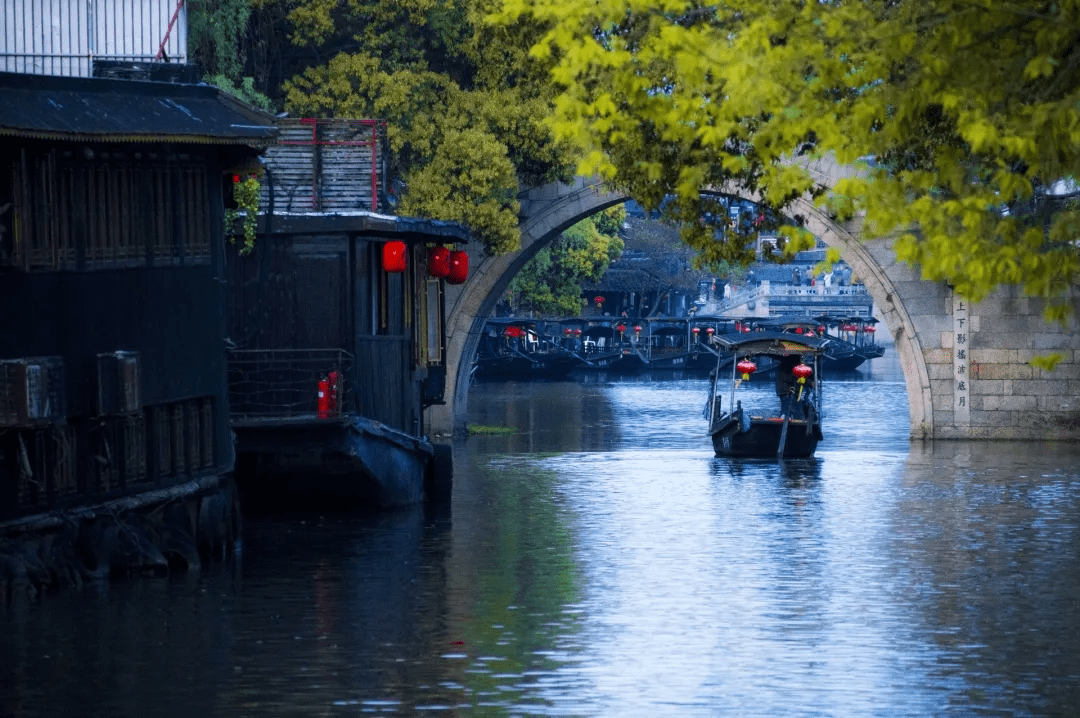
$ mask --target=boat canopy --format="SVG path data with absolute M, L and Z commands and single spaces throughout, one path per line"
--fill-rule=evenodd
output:
M 788 332 L 770 331 L 759 331 L 748 333 L 716 334 L 711 341 L 723 350 L 749 355 L 765 355 L 775 357 L 782 357 L 790 355 L 821 354 L 830 343 L 831 339 L 793 334 Z

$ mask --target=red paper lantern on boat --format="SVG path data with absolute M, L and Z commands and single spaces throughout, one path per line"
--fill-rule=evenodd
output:
M 801 363 L 792 368 L 792 372 L 797 379 L 798 384 L 806 384 L 807 379 L 811 377 L 813 373 L 813 369 L 808 365 Z
M 707 327 L 706 330 L 707 335 L 711 336 L 715 333 L 715 329 L 712 327 Z
M 383 270 L 390 273 L 400 273 L 406 271 L 406 246 L 404 242 L 400 241 L 390 241 L 383 244 L 382 257 Z
M 598 309 L 602 306 L 605 300 L 604 296 L 597 295 L 593 300 Z
M 575 329 L 574 330 L 575 337 L 580 337 L 583 331 L 579 328 Z
M 826 330 L 825 326 L 821 325 L 823 326 L 818 326 L 817 330 L 819 334 L 824 334 Z
M 700 330 L 700 328 L 696 327 L 692 327 L 691 331 L 695 337 L 699 334 Z
M 450 250 L 445 247 L 434 247 L 429 250 L 428 265 L 428 270 L 430 275 L 438 278 L 447 277 L 450 272 Z
M 568 338 L 573 332 L 574 331 L 570 328 L 565 328 L 564 333 Z
M 795 333 L 798 334 L 802 334 L 804 333 L 804 329 L 801 327 L 796 327 L 795 329 Z
M 756 364 L 748 359 L 739 362 L 736 366 L 736 370 L 742 375 L 742 380 L 749 380 L 751 374 L 755 372 L 757 368 Z
M 512 325 L 510 325 L 505 328 L 504 333 L 507 337 L 515 338 L 520 337 L 524 334 L 524 330 L 520 327 Z
M 449 260 L 449 272 L 447 276 L 446 281 L 451 284 L 461 284 L 465 282 L 467 278 L 469 265 L 469 261 L 467 253 L 461 250 L 450 251 Z
M 866 332 L 871 333 L 875 333 L 876 330 L 874 326 L 867 326 L 865 329 Z
M 634 332 L 636 336 L 639 336 L 643 328 L 639 325 L 635 325 L 633 328 Z

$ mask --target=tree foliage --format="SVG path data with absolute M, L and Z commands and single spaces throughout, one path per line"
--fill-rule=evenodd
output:
M 204 81 L 240 98 L 249 103 L 268 111 L 274 109 L 268 97 L 255 89 L 253 77 L 245 76 L 245 45 L 244 40 L 252 13 L 253 0 L 188 0 L 188 41 L 192 61 L 203 71 Z
M 482 21 L 491 8 L 491 0 L 299 0 L 289 15 L 294 43 L 312 48 L 325 58 L 286 83 L 286 107 L 290 112 L 312 116 L 360 117 L 386 119 L 393 174 L 404 180 L 401 213 L 463 222 L 471 227 L 495 255 L 520 247 L 517 198 L 519 183 L 536 184 L 570 176 L 572 168 L 545 123 L 555 91 L 547 76 L 548 65 L 528 58 L 528 48 L 540 39 L 544 26 L 532 24 L 491 25 Z
M 549 29 L 530 52 L 561 87 L 552 124 L 557 138 L 578 148 L 584 157 L 578 171 L 601 175 L 651 208 L 673 192 L 672 215 L 688 221 L 684 236 L 708 261 L 748 259 L 753 245 L 744 238 L 717 242 L 710 227 L 691 221 L 702 212 L 700 190 L 735 182 L 759 196 L 767 208 L 781 210 L 808 193 L 840 219 L 863 215 L 865 236 L 895 236 L 897 258 L 920 265 L 924 279 L 948 281 L 960 295 L 976 302 L 1000 284 L 1020 284 L 1029 295 L 1049 298 L 1047 317 L 1060 319 L 1066 311 L 1062 298 L 1078 280 L 1080 212 L 1049 200 L 1040 190 L 1062 179 L 1080 177 L 1080 3 L 1076 0 L 887 0 L 792 2 L 737 0 L 716 4 L 687 0 L 596 0 L 584 4 L 552 0 L 505 0 L 493 20 L 500 23 L 531 21 Z M 798 159 L 827 156 L 859 170 L 824 193 Z M 796 242 L 791 251 L 808 245 L 797 228 L 780 228 Z
M 658 308 L 660 297 L 665 293 L 680 291 L 692 296 L 696 295 L 699 281 L 712 277 L 714 273 L 695 268 L 696 252 L 681 241 L 678 228 L 668 223 L 649 218 L 630 218 L 627 223 L 629 228 L 626 234 L 624 253 L 620 260 L 614 263 L 601 281 L 605 288 L 656 296 L 652 314 Z
M 564 232 L 550 245 L 540 250 L 512 280 L 509 289 L 512 303 L 519 311 L 531 311 L 550 316 L 578 316 L 582 308 L 582 285 L 586 280 L 598 281 L 623 250 L 623 242 L 618 233 L 626 213 L 620 205 L 606 210 L 577 223 Z

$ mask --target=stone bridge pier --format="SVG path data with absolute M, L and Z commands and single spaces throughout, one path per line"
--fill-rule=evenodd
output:
M 1080 326 L 1075 315 L 1068 327 L 1046 324 L 1041 316 L 1043 301 L 1023 296 L 1017 288 L 1004 288 L 974 306 L 956 296 L 946 284 L 921 279 L 918 269 L 895 261 L 891 240 L 862 241 L 859 222 L 836 223 L 805 198 L 790 210 L 807 218 L 807 228 L 828 245 L 834 246 L 866 286 L 889 329 L 902 364 L 909 402 L 911 439 L 975 439 L 1080 440 Z M 607 207 L 625 201 L 627 197 L 605 191 L 597 181 L 579 177 L 571 184 L 556 183 L 526 190 L 520 195 L 522 246 L 519 252 L 501 257 L 487 257 L 477 243 L 467 247 L 474 267 L 467 282 L 447 290 L 447 371 L 446 404 L 428 409 L 427 428 L 432 434 L 441 435 L 464 431 L 471 366 L 485 322 L 515 274 L 543 247 L 576 222 Z M 850 169 L 825 160 L 815 160 L 806 166 L 819 182 L 829 186 Z M 1030 365 L 1032 357 L 1055 351 L 1065 358 L 1052 372 Z M 1080 316 L 1080 292 L 1074 288 L 1071 300 Z M 754 199 L 735 190 L 727 193 Z

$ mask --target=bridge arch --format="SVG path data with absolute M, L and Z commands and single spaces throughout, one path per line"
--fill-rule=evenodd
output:
M 490 258 L 478 244 L 469 247 L 470 257 L 480 257 L 466 283 L 447 289 L 447 367 L 446 404 L 429 409 L 428 425 L 436 434 L 462 431 L 467 403 L 471 365 L 486 321 L 513 278 L 529 260 L 571 225 L 603 209 L 626 201 L 628 196 L 607 191 L 597 179 L 579 177 L 571 184 L 556 183 L 529 189 L 520 195 L 522 249 L 509 255 Z M 857 223 L 839 224 L 818 209 L 809 199 L 800 199 L 791 210 L 807 219 L 806 227 L 826 244 L 838 248 L 842 257 L 862 279 L 890 329 L 902 362 L 908 394 L 912 438 L 934 437 L 934 416 L 930 377 L 919 338 L 918 317 L 913 316 L 905 305 L 913 293 L 923 301 L 948 289 L 917 280 L 911 269 L 894 261 L 890 241 L 861 242 Z M 837 175 L 834 165 L 809 167 L 819 182 L 831 187 Z M 755 199 L 734 187 L 725 189 L 725 194 Z

